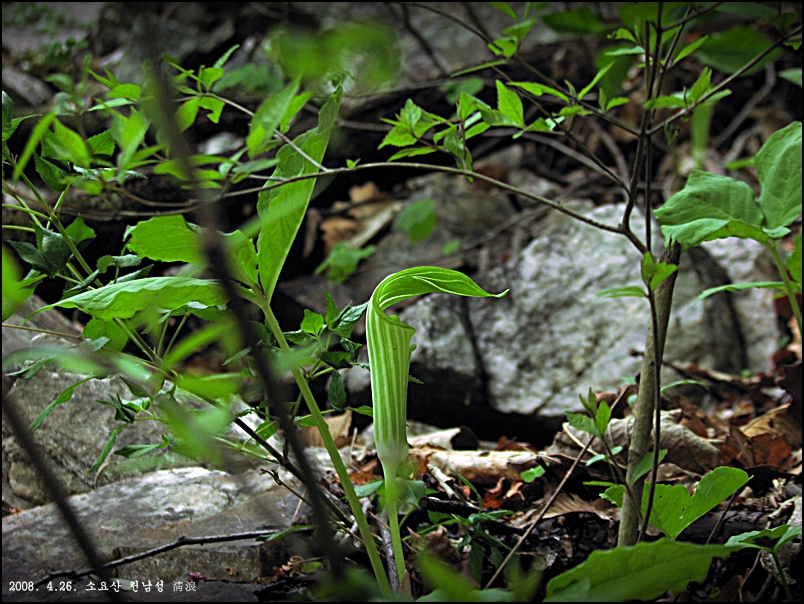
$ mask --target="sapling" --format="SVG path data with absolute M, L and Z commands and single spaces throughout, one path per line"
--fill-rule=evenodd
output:
M 386 510 L 390 527 L 394 556 L 400 581 L 405 571 L 405 566 L 398 521 L 398 504 L 399 492 L 396 481 L 400 466 L 407 457 L 406 422 L 407 389 L 411 352 L 411 342 L 415 329 L 401 322 L 396 315 L 387 315 L 384 311 L 394 304 L 415 296 L 430 293 L 445 293 L 476 297 L 503 297 L 508 290 L 498 294 L 489 294 L 463 274 L 453 270 L 436 267 L 414 267 L 388 276 L 377 286 L 370 300 L 367 315 L 367 345 L 372 375 L 371 384 L 374 412 L 376 451 L 383 467 L 385 479 Z

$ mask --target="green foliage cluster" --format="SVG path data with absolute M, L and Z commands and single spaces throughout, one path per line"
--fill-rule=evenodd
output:
M 436 267 L 417 267 L 386 277 L 366 303 L 339 309 L 329 296 L 325 315 L 307 311 L 297 331 L 283 332 L 270 305 L 279 275 L 306 213 L 318 176 L 374 169 L 387 163 L 326 168 L 323 163 L 343 98 L 343 81 L 362 79 L 375 84 L 395 71 L 395 54 L 383 27 L 348 25 L 313 38 L 282 31 L 272 39 L 272 50 L 285 78 L 252 113 L 219 93 L 246 76 L 226 70 L 233 48 L 211 66 L 189 71 L 174 62 L 152 66 L 146 85 L 118 81 L 113 73 L 95 74 L 86 63 L 82 82 L 58 80 L 65 101 L 43 116 L 15 117 L 11 97 L 2 93 L 3 167 L 39 201 L 36 209 L 4 179 L 4 189 L 31 218 L 36 243 L 12 242 L 18 257 L 31 267 L 23 277 L 12 254 L 3 247 L 3 315 L 4 321 L 46 277 L 65 281 L 64 296 L 50 307 L 73 308 L 91 316 L 76 349 L 36 351 L 17 375 L 28 379 L 52 361 L 88 377 L 64 390 L 33 422 L 32 432 L 86 380 L 118 373 L 128 384 L 132 397 L 103 400 L 121 422 L 94 463 L 97 470 L 110 454 L 131 458 L 169 447 L 189 457 L 219 462 L 223 446 L 292 467 L 289 455 L 266 442 L 283 425 L 286 403 L 275 399 L 260 363 L 267 359 L 277 373 L 291 372 L 301 393 L 289 411 L 297 426 L 316 426 L 332 459 L 371 562 L 380 595 L 391 598 L 390 583 L 360 502 L 371 490 L 355 490 L 308 382 L 328 375 L 328 399 L 333 411 L 347 406 L 341 371 L 356 365 L 360 344 L 350 339 L 355 324 L 365 312 L 374 408 L 355 411 L 374 415 L 378 453 L 385 472 L 384 498 L 391 531 L 397 578 L 404 583 L 405 565 L 397 509 L 406 483 L 397 476 L 406 457 L 406 396 L 413 329 L 384 311 L 396 303 L 431 291 L 478 297 L 492 296 L 459 272 Z M 407 101 L 379 147 L 397 148 L 387 161 L 411 168 L 438 169 L 491 183 L 628 238 L 642 254 L 641 271 L 645 288 L 612 288 L 603 295 L 635 295 L 648 299 L 656 327 L 656 291 L 678 268 L 658 259 L 627 225 L 636 199 L 636 178 L 630 186 L 592 155 L 593 162 L 628 194 L 628 213 L 620 226 L 601 225 L 559 204 L 474 172 L 470 141 L 493 128 L 504 128 L 514 139 L 535 131 L 574 140 L 573 121 L 600 117 L 640 137 L 640 167 L 649 153 L 650 137 L 665 133 L 673 144 L 672 123 L 690 118 L 730 93 L 727 79 L 715 84 L 714 70 L 742 76 L 777 58 L 783 43 L 799 48 L 801 31 L 794 16 L 754 3 L 624 3 L 616 27 L 603 23 L 589 7 L 540 15 L 538 3 L 527 3 L 521 17 L 508 3 L 492 3 L 512 21 L 487 47 L 497 58 L 456 74 L 444 91 L 455 113 L 441 117 Z M 675 540 L 688 525 L 746 484 L 748 475 L 732 468 L 720 468 L 705 476 L 692 496 L 681 486 L 654 485 L 643 494 L 642 514 L 667 538 L 593 554 L 584 564 L 552 579 L 547 586 L 548 601 L 649 599 L 704 579 L 711 560 L 744 547 L 763 547 L 772 553 L 800 533 L 800 525 L 734 537 L 725 546 L 684 544 Z M 655 213 L 669 246 L 676 242 L 686 249 L 712 239 L 735 236 L 757 240 L 772 253 L 781 274 L 780 282 L 732 285 L 710 291 L 768 286 L 785 292 L 802 322 L 795 295 L 801 292 L 801 235 L 796 236 L 795 253 L 786 256 L 779 243 L 801 211 L 801 123 L 793 123 L 771 136 L 754 160 L 761 188 L 759 197 L 742 181 L 698 171 Z M 119 189 L 129 178 L 143 178 L 143 167 L 172 177 L 206 201 L 235 183 L 260 178 L 256 221 L 226 234 L 176 215 L 160 215 L 128 227 L 118 255 L 105 255 L 90 267 L 83 255 L 97 234 L 79 217 L 66 227 L 60 213 L 71 188 L 95 195 Z M 598 56 L 598 71 L 583 87 L 556 82 L 535 70 L 533 81 L 512 81 L 499 66 L 518 62 L 521 45 L 540 18 L 555 32 L 586 35 L 607 32 L 616 43 Z M 419 570 L 438 589 L 422 600 L 501 601 L 531 597 L 539 577 L 508 571 L 509 590 L 477 590 L 424 557 Z M 229 156 L 185 154 L 176 135 L 205 120 L 218 124 L 224 111 L 238 111 L 250 118 L 244 146 Z M 714 11 L 732 12 L 765 22 L 779 30 L 775 43 L 753 28 L 736 27 L 680 45 L 685 31 Z M 636 102 L 621 94 L 625 71 L 638 60 L 646 85 L 643 128 L 636 132 L 617 118 L 617 107 Z M 587 414 L 569 414 L 570 424 L 604 441 L 612 410 L 591 395 L 581 399 Z M 428 237 L 436 224 L 433 201 L 411 205 L 396 222 L 414 243 Z M 483 547 L 488 547 L 500 566 L 504 545 L 487 535 L 482 525 L 495 517 L 486 512 L 470 520 L 473 572 L 480 580 Z M 180 368 L 189 356 L 215 342 L 226 354 L 227 373 L 200 377 Z M 120 430 L 141 419 L 163 422 L 169 432 L 161 442 L 114 448 Z M 666 72 L 684 59 L 705 65 L 692 88 L 659 95 Z M 370 251 L 337 248 L 324 266 L 333 280 L 344 280 Z M 90 137 L 69 126 L 64 113 L 103 112 L 110 127 Z M 290 139 L 291 127 L 302 108 L 316 103 L 315 90 L 326 90 L 316 126 Z M 256 410 L 240 410 L 237 396 L 244 380 L 263 380 Z M 243 415 L 260 412 L 262 423 L 240 441 L 225 431 Z M 23 119 L 38 118 L 18 157 L 6 145 Z M 495 69 L 496 106 L 479 99 L 484 81 L 467 73 Z M 154 70 L 165 69 L 177 94 L 175 116 L 159 108 L 168 94 Z M 398 161 L 437 152 L 452 158 L 454 169 Z M 150 276 L 151 262 L 182 262 L 190 267 L 177 276 Z M 59 199 L 52 208 L 44 201 L 26 173 L 30 165 Z M 621 506 L 635 485 L 621 477 L 605 496 Z M 87 103 L 84 94 L 89 77 L 106 87 L 106 94 Z M 230 308 L 244 302 L 259 310 L 254 321 L 231 315 Z M 659 451 L 631 471 L 640 477 L 657 468 Z M 192 334 L 183 329 L 190 315 L 207 322 Z M 188 393 L 210 405 L 200 411 L 185 404 Z M 225 270 L 216 262 L 216 240 L 223 251 Z M 311 415 L 294 417 L 303 400 Z M 775 540 L 772 546 L 756 543 L 762 536 Z M 654 122 L 658 108 L 670 113 Z M 606 449 L 607 463 L 619 451 Z M 218 279 L 202 275 L 211 268 Z

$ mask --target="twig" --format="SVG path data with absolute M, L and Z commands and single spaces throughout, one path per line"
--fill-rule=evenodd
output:
M 101 568 L 107 570 L 147 558 L 152 557 L 171 550 L 191 545 L 203 545 L 207 544 L 252 539 L 281 532 L 286 529 L 270 531 L 266 530 L 231 534 L 200 537 L 191 537 L 181 536 L 174 542 L 162 545 L 155 548 L 103 564 Z M 97 571 L 93 569 L 84 569 L 80 570 L 63 570 L 55 571 L 34 582 L 34 587 L 40 586 L 58 577 L 67 577 L 71 579 L 78 579 Z
M 531 523 L 500 565 L 490 580 L 486 584 L 485 589 L 487 589 L 495 583 L 507 565 L 521 548 L 523 543 L 527 539 L 555 501 L 583 457 L 585 456 L 588 449 L 594 439 L 591 437 L 574 461 L 570 468 L 565 475 L 538 515 Z M 628 389 L 624 388 L 612 405 L 612 409 L 621 402 L 625 397 Z
M 769 63 L 765 69 L 766 79 L 762 87 L 748 100 L 726 128 L 712 141 L 712 147 L 717 148 L 725 142 L 737 129 L 749 115 L 758 104 L 769 94 L 776 82 L 776 71 L 773 63 Z

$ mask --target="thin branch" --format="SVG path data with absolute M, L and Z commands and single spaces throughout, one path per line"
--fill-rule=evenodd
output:
M 573 474 L 580 461 L 584 457 L 594 438 L 590 438 L 574 461 L 570 468 L 566 473 L 556 489 L 550 497 L 536 518 L 532 521 L 503 561 L 485 587 L 486 590 L 493 585 L 501 575 L 505 568 L 521 548 L 524 542 L 530 535 L 560 494 L 567 482 Z M 624 387 L 622 391 L 612 405 L 613 410 L 625 397 L 629 389 Z
M 737 129 L 745 120 L 753 110 L 772 90 L 776 82 L 776 71 L 773 63 L 769 63 L 765 69 L 766 78 L 764 83 L 760 89 L 756 91 L 742 107 L 738 113 L 729 124 L 711 143 L 712 147 L 717 148 L 725 142 Z
M 181 536 L 173 542 L 159 546 L 155 548 L 103 564 L 101 569 L 108 570 L 167 552 L 182 547 L 193 545 L 198 545 L 254 539 L 268 535 L 274 535 L 282 532 L 286 529 L 272 531 L 268 530 L 200 537 L 191 537 Z M 54 571 L 34 582 L 34 587 L 41 586 L 54 579 L 61 577 L 67 577 L 73 580 L 79 579 L 92 573 L 96 572 L 93 568 L 78 570 L 62 570 Z

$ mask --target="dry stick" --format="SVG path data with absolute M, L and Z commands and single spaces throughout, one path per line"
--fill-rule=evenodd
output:
M 519 550 L 524 542 L 530 535 L 549 509 L 563 489 L 566 483 L 572 475 L 579 462 L 583 458 L 594 439 L 590 438 L 574 461 L 572 465 L 537 517 L 533 520 L 503 561 L 490 580 L 486 584 L 485 589 L 487 589 L 495 583 L 507 565 L 513 558 Z M 622 392 L 618 395 L 611 408 L 613 409 L 625 398 L 628 388 L 623 388 Z
M 711 143 L 713 148 L 719 148 L 740 126 L 759 103 L 769 94 L 776 82 L 776 71 L 772 62 L 765 67 L 766 80 L 763 85 L 745 104 L 731 122 Z
M 80 548 L 84 553 L 92 568 L 90 572 L 94 572 L 103 582 L 111 582 L 112 578 L 110 574 L 104 567 L 102 559 L 89 534 L 84 527 L 67 499 L 67 493 L 29 432 L 28 428 L 19 413 L 13 397 L 7 390 L 7 381 L 3 379 L 3 413 L 10 424 L 14 433 L 28 457 L 36 468 L 42 479 L 49 494 L 54 501 Z M 126 601 L 115 590 L 109 590 L 106 595 L 110 600 L 118 602 Z
M 199 545 L 253 539 L 263 536 L 275 534 L 285 531 L 284 530 L 266 530 L 232 534 L 201 537 L 189 537 L 181 536 L 174 542 L 162 545 L 155 548 L 103 564 L 100 568 L 107 570 L 167 552 L 177 548 L 192 545 Z M 92 569 L 83 569 L 68 571 L 56 571 L 49 574 L 45 577 L 36 581 L 33 586 L 40 586 L 58 577 L 67 577 L 71 579 L 78 579 L 96 571 Z
M 297 432 L 296 427 L 281 397 L 281 387 L 259 345 L 260 337 L 249 323 L 243 301 L 235 287 L 221 236 L 214 228 L 217 222 L 213 206 L 205 203 L 200 210 L 207 226 L 202 235 L 202 244 L 212 270 L 228 298 L 243 344 L 252 348 L 255 367 L 269 394 L 269 400 L 275 401 L 271 406 L 297 459 L 299 469 L 304 477 L 303 482 L 308 485 L 314 518 L 319 527 L 316 543 L 330 562 L 333 574 L 337 578 L 343 575 L 342 553 L 334 539 L 334 535 L 326 510 L 326 499 L 319 488 L 313 471 Z M 191 152 L 185 139 L 179 130 L 170 95 L 171 89 L 157 63 L 151 73 L 156 89 L 156 101 L 163 128 L 175 158 L 191 184 L 195 185 L 194 169 L 190 161 Z

